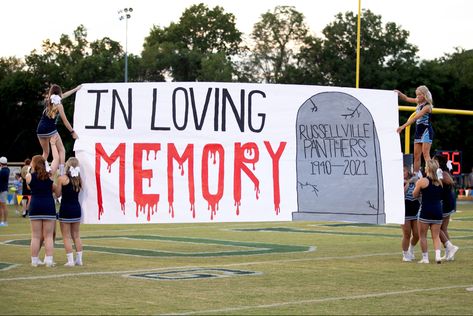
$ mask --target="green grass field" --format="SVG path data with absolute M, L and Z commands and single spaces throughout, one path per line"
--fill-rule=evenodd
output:
M 249 314 L 394 314 L 398 315 L 473 314 L 473 204 L 460 204 L 450 226 L 452 241 L 460 247 L 453 262 L 434 264 L 431 239 L 429 243 L 431 264 L 402 263 L 400 250 L 401 232 L 399 225 L 387 225 L 383 226 L 320 222 L 287 222 L 123 225 L 81 225 L 84 248 L 84 266 L 64 267 L 66 260 L 59 230 L 54 256 L 57 266 L 52 268 L 30 266 L 29 240 L 29 220 L 16 216 L 14 210 L 10 208 L 9 227 L 0 227 L 0 314 L 116 314 Z M 419 245 L 416 249 L 416 258 L 420 257 Z

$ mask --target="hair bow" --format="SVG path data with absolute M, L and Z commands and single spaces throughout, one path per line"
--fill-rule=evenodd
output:
M 55 105 L 57 105 L 61 103 L 61 97 L 59 95 L 53 94 L 52 96 L 51 94 L 50 100 L 51 98 L 51 103 Z
M 46 172 L 50 172 L 52 170 L 50 166 L 49 167 L 49 163 L 45 160 L 45 168 Z
M 446 165 L 450 172 L 453 168 L 452 163 L 452 161 L 450 160 L 448 160 L 446 164 Z
M 437 176 L 438 179 L 441 180 L 443 179 L 443 172 L 441 168 L 438 168 L 436 172 Z
M 77 165 L 77 167 L 70 167 L 69 171 L 72 178 L 73 177 L 78 177 L 80 173 L 80 169 Z

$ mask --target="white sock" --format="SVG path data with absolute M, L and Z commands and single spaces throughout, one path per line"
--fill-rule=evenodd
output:
M 66 255 L 68 263 L 73 264 L 74 264 L 73 252 L 69 253 L 66 253 Z
M 435 257 L 436 261 L 440 261 L 441 255 L 441 251 L 440 249 L 436 249 L 435 252 Z
M 44 261 L 45 264 L 52 264 L 53 262 L 53 256 L 45 256 Z
M 82 251 L 78 251 L 80 252 L 76 252 L 76 262 L 78 262 L 82 263 Z
M 423 259 L 428 260 L 429 259 L 428 256 L 428 252 L 423 252 L 422 255 Z
M 408 250 L 409 253 L 413 254 L 414 252 L 414 247 L 416 246 L 414 246 L 411 244 L 410 243 Z
M 39 258 L 37 257 L 31 257 L 31 264 L 37 265 L 39 261 Z
M 453 246 L 453 245 L 449 240 L 445 242 L 445 248 L 449 248 Z
M 406 257 L 410 254 L 409 253 L 408 251 L 402 251 L 404 257 Z

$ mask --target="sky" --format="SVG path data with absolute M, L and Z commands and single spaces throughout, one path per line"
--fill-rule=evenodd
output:
M 76 27 L 83 23 L 88 33 L 87 39 L 91 41 L 105 37 L 118 41 L 125 47 L 125 41 L 128 37 L 128 52 L 140 55 L 144 41 L 153 26 L 166 27 L 172 22 L 177 22 L 184 10 L 194 4 L 203 2 L 211 8 L 217 5 L 222 6 L 227 13 L 233 13 L 236 18 L 237 28 L 246 35 L 250 34 L 254 25 L 260 18 L 261 14 L 271 11 L 278 5 L 290 5 L 305 15 L 305 21 L 314 35 L 321 37 L 323 28 L 335 19 L 336 13 L 349 11 L 358 12 L 358 0 L 193 0 L 173 0 L 169 1 L 155 0 L 83 0 L 79 1 L 61 0 L 3 0 L 2 5 L 2 15 L 0 19 L 0 57 L 15 56 L 21 58 L 30 54 L 33 49 L 39 50 L 43 41 L 49 39 L 54 42 L 58 41 L 62 33 L 72 37 Z M 409 42 L 417 46 L 419 50 L 418 55 L 421 59 L 429 59 L 439 58 L 448 53 L 453 53 L 456 47 L 473 50 L 473 24 L 471 16 L 473 12 L 473 0 L 361 0 L 361 6 L 382 17 L 382 23 L 394 22 L 403 29 L 410 32 Z M 134 8 L 128 23 L 128 33 L 124 19 L 120 21 L 118 10 L 130 7 Z

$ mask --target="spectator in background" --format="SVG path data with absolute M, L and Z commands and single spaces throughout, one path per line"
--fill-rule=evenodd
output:
M 0 226 L 8 226 L 8 221 L 7 223 L 8 215 L 7 204 L 8 186 L 9 182 L 10 170 L 7 166 L 7 162 L 8 162 L 6 157 L 2 156 L 0 159 L 0 216 Z
M 29 204 L 31 196 L 31 191 L 29 187 L 26 182 L 26 175 L 31 172 L 30 171 L 31 167 L 30 165 L 31 161 L 29 158 L 25 159 L 24 164 L 21 170 L 23 196 L 22 203 L 22 216 L 25 217 L 27 216 Z
M 19 202 L 18 195 L 22 200 L 22 181 L 21 174 L 19 173 L 15 173 L 15 179 L 13 182 L 14 192 L 13 201 L 15 205 L 15 211 L 18 216 L 20 214 L 19 209 L 21 204 L 21 200 Z
M 472 189 L 473 189 L 473 168 L 472 166 L 472 171 L 468 174 L 467 181 L 467 188 Z

